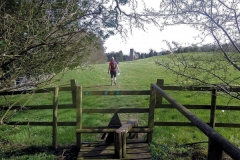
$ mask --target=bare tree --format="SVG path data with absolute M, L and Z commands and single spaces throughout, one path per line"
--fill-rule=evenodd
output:
M 179 1 L 177 0 L 167 0 L 161 2 L 158 16 L 163 18 L 162 28 L 169 25 L 178 25 L 180 24 L 189 25 L 200 31 L 199 37 L 202 37 L 202 42 L 205 42 L 205 37 L 210 36 L 215 40 L 215 45 L 218 46 L 217 51 L 211 56 L 204 58 L 199 54 L 194 55 L 184 54 L 179 55 L 175 54 L 170 55 L 171 62 L 158 61 L 157 64 L 163 66 L 177 75 L 177 76 L 182 78 L 181 81 L 184 82 L 188 81 L 188 84 L 197 85 L 212 85 L 224 91 L 233 97 L 239 99 L 239 94 L 230 94 L 229 90 L 232 86 L 240 84 L 240 77 L 237 71 L 240 71 L 240 29 L 239 25 L 240 17 L 240 1 L 230 0 L 212 0 L 208 1 L 200 0 L 190 0 L 192 1 L 184 0 Z M 174 42 L 170 47 L 174 50 L 180 47 L 180 45 Z
M 48 1 L 19 1 L 2 1 L 0 8 L 1 14 L 1 22 L 0 40 L 1 44 L 0 49 L 1 59 L 0 70 L 0 82 L 1 84 L 0 91 L 3 91 L 16 88 L 11 82 L 20 77 L 25 77 L 32 85 L 36 86 L 44 82 L 51 80 L 52 76 L 45 76 L 60 73 L 66 67 L 70 68 L 70 69 L 79 65 L 78 61 L 83 57 L 92 51 L 92 49 L 99 46 L 96 35 L 90 32 L 89 33 L 83 28 L 78 27 L 77 22 L 80 12 L 76 7 L 77 3 L 48 3 Z M 29 85 L 28 83 L 23 85 Z
M 40 75 L 49 75 L 61 73 L 65 68 L 72 69 L 80 65 L 87 65 L 89 60 L 86 56 L 103 51 L 100 41 L 105 39 L 114 34 L 120 34 L 125 37 L 128 31 L 137 28 L 145 29 L 145 24 L 151 23 L 161 28 L 168 25 L 185 24 L 190 25 L 200 31 L 203 37 L 211 35 L 215 40 L 223 56 L 218 55 L 221 61 L 217 60 L 212 60 L 211 66 L 207 67 L 198 61 L 200 59 L 195 57 L 191 58 L 184 55 L 180 56 L 171 55 L 174 63 L 162 62 L 158 62 L 158 64 L 166 67 L 182 77 L 189 78 L 201 84 L 211 84 L 217 79 L 220 87 L 225 86 L 238 85 L 239 76 L 229 77 L 228 74 L 228 68 L 233 67 L 238 71 L 240 70 L 239 63 L 239 45 L 240 41 L 239 14 L 240 2 L 233 0 L 229 0 L 225 1 L 221 0 L 212 1 L 195 0 L 189 1 L 185 0 L 181 1 L 174 0 L 161 2 L 158 11 L 147 7 L 147 1 L 141 0 L 64 0 L 60 1 L 52 0 L 0 0 L 1 21 L 0 26 L 0 82 L 1 84 L 0 91 L 14 89 L 12 81 L 19 77 L 31 78 L 35 80 L 34 87 L 51 79 L 51 76 L 43 81 L 38 80 Z M 216 74 L 218 70 L 223 70 L 227 74 L 222 75 Z M 202 74 L 193 74 L 192 70 L 197 70 Z M 175 47 L 179 47 L 177 43 L 174 43 Z M 223 58 L 228 61 L 222 61 Z
M 0 88 L 0 92 L 19 89 L 18 87 L 26 89 L 30 85 L 36 87 L 43 86 L 52 82 L 54 75 L 61 74 L 70 69 L 85 66 L 100 59 L 104 61 L 105 55 L 103 55 L 104 49 L 102 45 L 105 39 L 114 34 L 121 34 L 123 38 L 127 36 L 128 31 L 132 31 L 133 28 L 138 28 L 145 29 L 145 24 L 153 23 L 154 25 L 158 25 L 155 17 L 146 6 L 143 1 L 137 0 L 10 0 L 0 0 Z M 6 106 L 10 106 L 1 118 L 1 124 L 5 120 L 12 105 L 8 103 L 6 98 Z M 12 82 L 22 77 L 25 83 L 16 86 Z M 142 10 L 137 9 L 141 5 Z
M 86 58 L 90 55 L 98 54 L 99 58 L 104 59 L 102 45 L 101 41 L 114 34 L 120 34 L 124 37 L 126 37 L 127 32 L 135 27 L 144 29 L 144 24 L 151 23 L 158 25 L 154 17 L 149 15 L 143 1 L 131 0 L 61 0 L 63 1 L 55 0 L 0 0 L 0 11 L 1 15 L 0 20 L 0 57 L 0 91 L 16 89 L 12 82 L 19 77 L 23 77 L 34 80 L 32 85 L 37 86 L 42 83 L 51 81 L 52 76 L 47 77 L 44 81 L 40 80 L 39 76 L 44 75 L 52 75 L 60 73 L 66 68 L 73 69 L 74 67 L 88 64 L 87 60 L 94 58 Z M 140 12 L 137 8 L 140 2 L 143 8 Z

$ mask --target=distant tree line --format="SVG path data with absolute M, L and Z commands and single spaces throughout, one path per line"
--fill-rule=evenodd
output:
M 126 61 L 127 59 L 125 58 L 129 57 L 127 55 L 123 55 L 123 52 L 121 51 L 117 51 L 119 52 L 114 52 L 106 53 L 108 61 L 110 61 L 113 56 L 115 60 L 120 61 Z
M 179 46 L 173 42 L 173 45 L 175 46 L 168 47 L 171 49 L 160 51 L 158 52 L 152 49 L 150 49 L 148 53 L 143 53 L 136 51 L 134 51 L 134 56 L 133 58 L 134 60 L 147 58 L 155 56 L 165 55 L 173 53 L 181 53 L 200 52 L 220 52 L 219 47 L 214 44 L 207 44 L 200 46 L 195 45 L 185 46 L 187 47 Z M 106 53 L 108 61 L 110 61 L 113 56 L 117 61 L 126 61 L 130 60 L 130 55 L 124 55 L 122 51 L 114 52 L 113 51 L 109 53 Z M 230 52 L 233 51 L 232 47 L 230 44 L 226 44 L 222 46 Z
M 193 45 L 185 47 L 176 47 L 176 49 L 172 52 L 175 53 L 181 53 L 196 52 L 220 52 L 220 50 L 218 46 L 214 44 L 206 44 L 201 46 Z M 222 48 L 223 48 L 228 52 L 234 52 L 233 46 L 230 44 L 226 44 L 228 43 L 224 44 L 223 43 Z
M 140 59 L 147 58 L 155 56 L 170 54 L 172 52 L 168 51 L 163 51 L 159 52 L 155 51 L 152 49 L 150 49 L 149 53 L 143 53 L 136 51 L 134 51 L 134 55 L 133 59 Z M 124 55 L 122 51 L 114 52 L 113 51 L 109 53 L 106 53 L 108 61 L 110 61 L 113 56 L 116 59 L 114 60 L 121 61 L 127 61 L 131 60 L 130 57 L 130 55 Z

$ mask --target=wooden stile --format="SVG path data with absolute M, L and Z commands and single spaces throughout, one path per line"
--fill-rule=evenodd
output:
M 210 87 L 200 87 L 168 86 L 164 86 L 164 80 L 158 79 L 156 84 L 152 84 L 150 90 L 136 90 L 130 91 L 126 90 L 106 91 L 83 91 L 81 86 L 78 86 L 76 80 L 71 80 L 71 86 L 61 86 L 36 90 L 6 92 L 0 94 L 3 95 L 24 94 L 31 93 L 54 93 L 53 100 L 53 104 L 24 106 L 24 109 L 19 106 L 13 106 L 10 110 L 21 108 L 22 110 L 53 109 L 53 118 L 52 122 L 45 122 L 27 121 L 17 122 L 11 121 L 6 123 L 9 125 L 25 125 L 52 126 L 52 144 L 55 149 L 57 149 L 57 126 L 76 126 L 76 143 L 78 148 L 80 148 L 82 143 L 81 137 L 82 133 L 110 133 L 114 135 L 115 145 L 115 151 L 120 159 L 130 154 L 126 152 L 127 143 L 132 139 L 126 139 L 128 133 L 147 133 L 147 143 L 152 143 L 153 130 L 154 126 L 196 126 L 205 134 L 209 137 L 209 142 L 208 159 L 221 159 L 223 150 L 233 158 L 240 159 L 240 153 L 239 149 L 231 145 L 227 140 L 223 138 L 214 131 L 214 127 L 229 127 L 240 128 L 240 124 L 234 123 L 215 123 L 215 114 L 216 110 L 233 110 L 237 111 L 240 110 L 240 106 L 216 106 L 216 94 L 217 90 Z M 122 108 L 82 108 L 82 96 L 91 96 L 94 95 L 111 96 L 134 95 L 150 95 L 149 108 L 128 108 L 130 107 Z M 148 113 L 148 126 L 135 126 L 128 123 L 119 128 L 115 126 L 82 126 L 82 113 L 86 114 L 95 113 L 112 113 L 116 114 L 121 113 Z M 164 90 L 191 91 L 202 91 L 207 92 L 212 91 L 212 95 L 211 104 L 207 105 L 182 105 L 175 101 L 169 96 L 168 96 Z M 157 109 L 168 108 L 175 108 L 191 122 L 154 122 L 155 107 Z M 76 122 L 58 122 L 58 109 L 65 109 L 67 108 L 76 109 Z M 210 110 L 210 123 L 202 122 L 198 120 L 186 109 L 203 109 Z M 72 94 L 72 104 L 58 104 L 58 95 L 60 91 L 70 91 Z M 234 87 L 227 90 L 231 92 L 236 92 L 240 91 L 240 87 Z M 162 104 L 163 97 L 171 104 Z M 5 106 L 0 106 L 1 110 L 6 110 L 9 108 Z M 143 143 L 147 144 L 145 139 Z
M 126 156 L 126 135 L 132 128 L 137 122 L 137 120 L 133 119 L 131 119 L 131 120 L 127 122 L 127 123 L 123 125 L 119 128 L 115 130 L 115 154 L 117 158 L 125 158 Z

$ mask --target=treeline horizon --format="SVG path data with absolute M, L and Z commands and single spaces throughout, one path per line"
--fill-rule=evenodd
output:
M 207 44 L 200 46 L 194 45 L 183 47 L 175 47 L 175 49 L 171 48 L 173 47 L 168 47 L 172 49 L 161 51 L 156 51 L 152 49 L 150 49 L 148 53 L 144 52 L 134 51 L 133 59 L 129 56 L 131 55 L 124 55 L 122 51 L 121 50 L 117 52 L 111 51 L 113 52 L 106 53 L 108 61 L 110 61 L 113 56 L 117 61 L 125 61 L 141 59 L 147 58 L 155 56 L 166 55 L 176 53 L 174 54 L 180 53 L 199 52 L 216 52 L 220 51 L 218 46 L 213 44 Z M 221 46 L 229 52 L 233 51 L 232 50 L 232 46 L 229 44 L 225 44 Z

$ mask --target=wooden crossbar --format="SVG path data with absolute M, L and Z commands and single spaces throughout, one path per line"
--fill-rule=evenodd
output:
M 76 132 L 79 133 L 104 133 L 115 132 L 117 128 L 99 128 L 101 129 L 95 128 L 86 128 L 82 129 L 76 129 Z M 140 127 L 135 127 L 137 128 L 132 128 L 127 132 L 130 133 L 151 133 L 153 132 L 153 128 L 149 128 L 145 127 L 144 128 Z
M 133 119 L 131 119 L 131 120 L 127 122 L 127 123 L 123 125 L 115 131 L 115 154 L 117 158 L 125 158 L 126 154 L 126 134 L 132 129 L 135 124 L 137 124 L 137 120 Z

